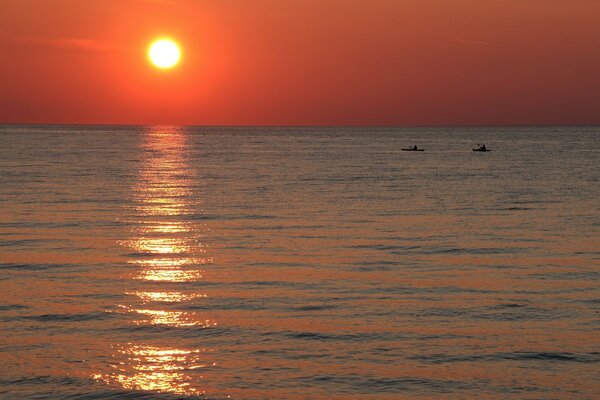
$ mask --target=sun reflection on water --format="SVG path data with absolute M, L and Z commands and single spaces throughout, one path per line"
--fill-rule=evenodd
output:
M 201 225 L 195 223 L 185 216 L 198 210 L 198 201 L 192 190 L 195 178 L 187 156 L 186 134 L 183 130 L 173 129 L 166 131 L 159 129 L 152 129 L 147 132 L 141 151 L 143 155 L 137 183 L 132 192 L 136 204 L 132 209 L 132 228 L 130 238 L 119 243 L 129 250 L 127 262 L 137 268 L 130 277 L 136 289 L 126 292 L 131 298 L 131 303 L 118 305 L 118 312 L 136 315 L 130 323 L 138 327 L 157 325 L 178 329 L 205 329 L 217 326 L 216 322 L 185 307 L 185 303 L 208 296 L 203 293 L 194 293 L 192 283 L 204 279 L 206 267 L 214 262 L 207 254 L 206 245 L 201 242 L 206 233 Z M 206 367 L 207 363 L 201 361 L 202 356 L 211 351 L 204 349 L 187 349 L 150 345 L 142 340 L 119 347 L 114 356 L 115 362 L 110 364 L 114 371 L 108 374 L 96 373 L 93 378 L 111 384 L 117 384 L 126 389 L 174 393 L 184 395 L 204 395 L 198 375 L 192 376 L 191 371 Z
M 144 320 L 136 321 L 137 324 L 149 323 L 153 325 L 168 325 L 180 327 L 193 326 L 198 326 L 205 327 L 216 326 L 217 324 L 207 319 L 203 320 L 198 319 L 193 313 L 182 312 L 178 311 L 153 310 L 143 309 L 137 309 L 136 312 L 148 316 L 148 319 Z
M 192 282 L 196 281 L 202 278 L 203 276 L 202 270 L 183 270 L 175 268 L 167 269 L 150 267 L 139 272 L 139 275 L 134 278 L 137 279 L 158 282 L 171 282 L 175 283 Z M 161 265 L 159 261 L 158 266 Z M 152 265 L 156 267 L 156 264 Z
M 98 373 L 93 375 L 94 379 L 110 384 L 117 384 L 126 389 L 173 393 L 183 395 L 205 395 L 204 391 L 192 385 L 189 371 L 215 366 L 215 364 L 206 362 L 203 358 L 209 351 L 205 349 L 186 350 L 177 348 L 134 345 L 130 343 L 125 346 L 119 347 L 114 357 L 117 361 L 113 366 L 115 370 L 112 374 L 104 374 Z
M 140 238 L 133 243 L 131 247 L 141 253 L 160 254 L 180 254 L 187 251 L 188 247 L 181 243 L 182 240 L 165 238 Z
M 189 327 L 194 326 L 206 328 L 218 325 L 209 319 L 203 319 L 196 315 L 196 313 L 191 312 L 167 310 L 153 309 L 135 308 L 124 305 L 119 305 L 119 308 L 125 312 L 135 313 L 143 317 L 134 321 L 135 325 L 166 325 L 174 327 Z
M 151 221 L 146 224 L 146 231 L 152 233 L 168 233 L 185 233 L 190 231 L 190 226 L 181 222 L 175 221 Z
M 188 294 L 180 292 L 147 292 L 139 291 L 137 292 L 128 292 L 127 294 L 131 295 L 135 295 L 139 297 L 144 303 L 155 302 L 161 302 L 174 303 L 191 300 L 195 298 L 204 297 L 208 296 L 205 294 L 192 293 Z

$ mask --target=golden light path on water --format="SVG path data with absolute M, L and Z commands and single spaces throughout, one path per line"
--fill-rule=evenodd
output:
M 117 312 L 135 315 L 132 324 L 142 328 L 146 326 L 165 326 L 177 329 L 203 329 L 218 325 L 213 321 L 193 312 L 172 309 L 173 305 L 181 304 L 194 299 L 206 297 L 206 294 L 190 291 L 185 284 L 201 280 L 204 276 L 203 267 L 212 263 L 212 259 L 206 256 L 206 249 L 202 243 L 202 229 L 198 225 L 180 218 L 191 212 L 195 197 L 190 187 L 194 177 L 184 153 L 186 142 L 185 132 L 175 129 L 164 129 L 154 128 L 146 132 L 141 151 L 144 156 L 140 167 L 137 186 L 133 190 L 135 203 L 132 236 L 120 243 L 132 252 L 128 263 L 138 268 L 130 279 L 143 285 L 125 293 L 137 300 L 130 303 L 117 305 Z M 211 351 L 207 349 L 188 349 L 133 341 L 115 346 L 113 369 L 110 373 L 97 373 L 93 375 L 95 379 L 130 390 L 152 391 L 185 395 L 202 395 L 201 382 L 195 381 L 187 372 L 215 364 L 205 359 Z M 167 285 L 170 290 L 160 290 L 161 285 Z M 181 286 L 180 290 L 172 290 L 177 285 Z
M 205 393 L 193 385 L 185 371 L 203 368 L 207 366 L 202 360 L 207 349 L 186 350 L 174 348 L 132 345 L 126 347 L 118 348 L 117 353 L 123 355 L 126 361 L 114 365 L 115 371 L 110 376 L 106 377 L 99 375 L 94 376 L 97 380 L 117 381 L 124 389 L 163 392 L 190 395 L 200 395 Z
M 126 294 L 138 296 L 144 303 L 159 302 L 173 303 L 192 300 L 192 299 L 200 297 L 206 297 L 206 294 L 187 294 L 180 292 L 129 292 Z

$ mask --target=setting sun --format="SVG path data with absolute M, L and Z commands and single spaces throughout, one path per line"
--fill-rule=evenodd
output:
M 178 64 L 181 55 L 179 47 L 175 42 L 169 39 L 161 39 L 152 43 L 148 51 L 148 56 L 150 60 L 156 67 L 164 69 L 170 68 Z

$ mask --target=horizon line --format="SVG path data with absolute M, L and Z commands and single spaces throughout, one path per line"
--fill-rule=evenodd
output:
M 563 128 L 572 127 L 600 127 L 600 123 L 594 124 L 588 124 L 584 123 L 578 124 L 436 124 L 430 125 L 422 124 L 409 124 L 405 125 L 385 124 L 327 124 L 323 125 L 315 124 L 295 124 L 291 125 L 279 124 L 148 124 L 126 123 L 61 123 L 53 122 L 49 123 L 31 122 L 0 122 L 0 126 L 34 126 L 97 127 L 107 126 L 122 127 L 174 127 L 215 128 L 510 128 L 543 127 L 547 128 L 554 127 L 559 127 Z

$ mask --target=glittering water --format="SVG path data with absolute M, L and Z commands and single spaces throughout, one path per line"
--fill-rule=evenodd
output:
M 596 398 L 600 392 L 598 365 L 600 361 L 599 202 L 600 128 L 373 129 L 191 128 L 0 126 L 0 397 L 14 399 L 172 398 L 293 399 L 506 398 Z M 482 142 L 494 151 L 474 154 L 470 148 Z M 414 143 L 427 150 L 421 153 L 398 151 Z

